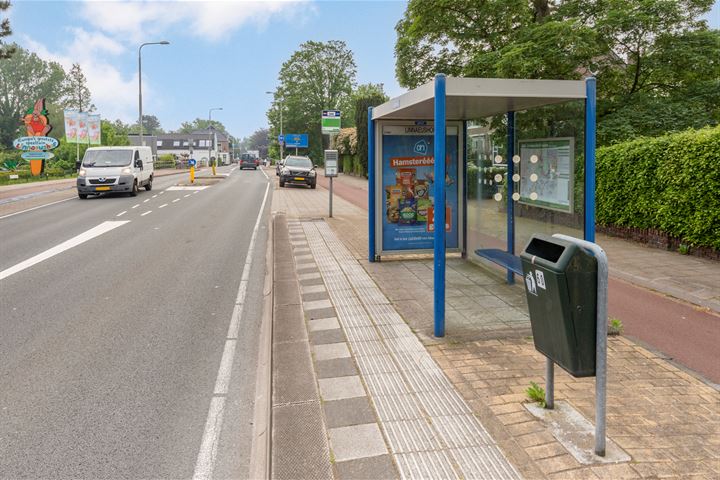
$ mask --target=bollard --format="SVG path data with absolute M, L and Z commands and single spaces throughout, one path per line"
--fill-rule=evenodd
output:
M 196 167 L 192 166 L 190 168 L 190 180 L 191 184 L 194 183 L 195 175 L 195 168 Z

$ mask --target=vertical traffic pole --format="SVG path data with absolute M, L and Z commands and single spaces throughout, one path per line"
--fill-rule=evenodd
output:
M 445 280 L 446 254 L 445 250 L 446 240 L 445 226 L 446 222 L 445 207 L 446 201 L 445 188 L 446 164 L 446 76 L 438 73 L 435 77 L 434 108 L 434 200 L 433 204 L 434 220 L 434 336 L 439 337 L 445 336 Z
M 515 112 L 511 111 L 507 113 L 507 156 L 506 160 L 507 164 L 507 175 L 506 179 L 507 191 L 506 205 L 507 217 L 507 252 L 514 255 L 515 251 L 515 235 L 514 212 L 514 199 L 513 201 L 514 185 L 513 179 L 514 171 L 514 166 L 513 157 L 515 154 Z M 507 284 L 514 284 L 514 273 L 509 269 L 507 269 L 506 278 Z
M 190 182 L 191 184 L 194 183 L 195 177 L 195 168 L 196 167 L 192 166 L 190 168 Z
M 596 181 L 595 168 L 596 132 L 596 79 L 592 77 L 585 80 L 586 91 L 585 118 L 585 189 L 584 193 L 585 203 L 585 214 L 584 239 L 590 242 L 595 242 L 595 185 Z
M 374 262 L 376 258 L 376 252 L 375 247 L 376 243 L 375 238 L 376 234 L 375 227 L 376 212 L 375 197 L 376 186 L 375 155 L 375 125 L 373 119 L 373 107 L 368 107 L 367 131 L 368 147 L 367 157 L 368 175 L 368 244 L 368 262 Z
M 329 179 L 329 218 L 332 218 L 333 194 L 333 179 L 332 175 Z

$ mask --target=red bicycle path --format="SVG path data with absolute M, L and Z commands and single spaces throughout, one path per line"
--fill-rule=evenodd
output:
M 619 319 L 624 325 L 624 335 L 637 340 L 649 348 L 663 354 L 666 358 L 699 374 L 707 380 L 720 385 L 720 316 L 701 308 L 615 278 L 611 276 L 609 280 L 608 313 L 610 317 Z M 368 209 L 368 195 L 367 190 L 339 181 L 333 181 L 333 193 L 355 205 L 366 210 Z M 328 189 L 329 180 L 325 177 L 318 174 L 318 185 Z

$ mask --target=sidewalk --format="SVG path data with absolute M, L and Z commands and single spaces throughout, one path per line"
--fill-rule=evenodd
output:
M 596 242 L 602 245 L 610 260 L 610 274 L 619 279 L 720 313 L 720 262 L 691 256 L 684 256 L 674 252 L 647 247 L 637 243 L 597 233 Z M 349 187 L 346 194 L 351 202 L 359 206 L 367 206 L 367 198 L 368 181 L 363 178 L 341 174 L 333 180 Z M 321 175 L 319 185 L 326 186 L 328 180 Z
M 494 458 L 506 476 L 518 475 L 527 478 L 613 478 L 680 477 L 717 478 L 720 474 L 720 394 L 713 388 L 624 337 L 609 338 L 608 437 L 631 457 L 630 462 L 581 464 L 553 435 L 551 429 L 528 411 L 524 392 L 531 380 L 543 386 L 544 362 L 532 343 L 522 288 L 502 284 L 500 275 L 461 260 L 448 260 L 447 338 L 437 339 L 432 336 L 432 262 L 428 260 L 401 260 L 367 263 L 367 212 L 335 196 L 333 219 L 327 219 L 327 191 L 288 188 L 274 191 L 273 213 L 286 213 L 300 288 L 309 351 L 314 353 L 314 387 L 323 412 L 322 429 L 334 478 L 386 478 L 397 474 L 403 478 L 499 478 L 499 469 L 479 459 Z M 595 415 L 593 379 L 575 379 L 556 369 L 556 402 L 566 402 L 591 421 Z M 382 463 L 384 468 L 363 473 L 362 466 Z M 307 478 L 301 469 L 293 471 L 295 478 Z M 353 408 L 350 403 L 329 405 L 338 401 L 362 404 Z M 274 437 L 283 433 L 275 423 Z M 331 370 L 327 360 L 339 364 Z M 362 418 L 347 418 L 355 413 Z

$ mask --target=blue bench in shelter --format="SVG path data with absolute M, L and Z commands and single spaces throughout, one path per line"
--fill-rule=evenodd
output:
M 480 249 L 475 250 L 475 254 L 501 266 L 521 276 L 523 275 L 522 267 L 520 257 L 505 251 L 498 249 Z

